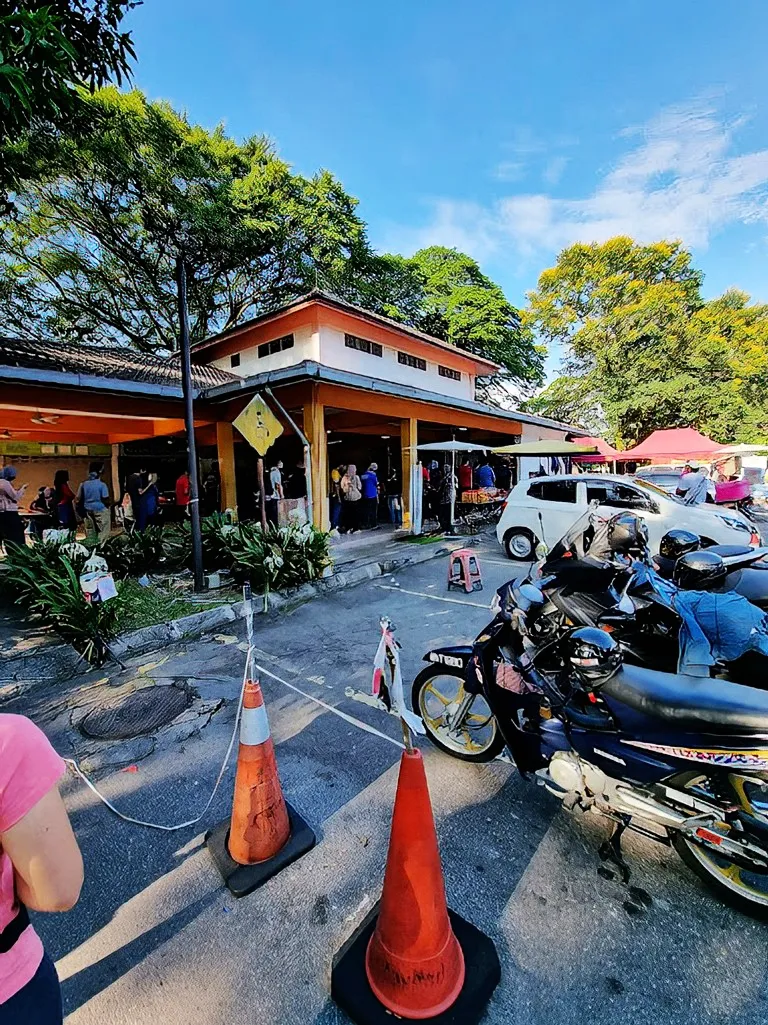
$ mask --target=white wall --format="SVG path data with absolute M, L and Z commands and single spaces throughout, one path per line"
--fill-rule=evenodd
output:
M 543 440 L 549 441 L 553 440 L 566 441 L 566 432 L 558 429 L 523 423 L 522 428 L 521 442 L 533 442 Z M 519 466 L 519 479 L 526 479 L 541 469 L 550 474 L 550 457 L 522 457 L 518 460 Z
M 240 351 L 241 359 L 239 367 L 231 367 L 231 355 L 212 361 L 212 365 L 218 367 L 238 376 L 245 377 L 294 365 L 308 360 L 319 361 L 320 348 L 317 335 L 308 324 L 293 331 L 294 343 L 292 348 L 260 358 L 258 356 L 258 344 L 249 343 L 245 335 L 243 339 L 244 348 Z M 274 338 L 281 337 L 278 326 L 276 326 Z
M 344 332 L 321 324 L 320 331 L 320 361 L 323 365 L 389 382 L 403 384 L 444 395 L 470 400 L 474 400 L 474 376 L 462 371 L 461 382 L 439 376 L 437 360 L 427 360 L 426 372 L 398 362 L 398 349 L 384 345 L 381 357 L 346 347 Z M 361 331 L 361 338 L 366 336 Z

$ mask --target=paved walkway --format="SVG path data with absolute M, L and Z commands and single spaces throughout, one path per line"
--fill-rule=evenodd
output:
M 114 818 L 80 782 L 68 781 L 65 796 L 86 858 L 86 883 L 79 906 L 66 915 L 36 917 L 62 977 L 68 1025 L 252 1025 L 350 1025 L 328 996 L 331 958 L 379 895 L 400 748 L 398 722 L 377 707 L 369 692 L 379 613 L 387 612 L 397 623 L 406 681 L 413 678 L 428 647 L 472 638 L 485 624 L 493 591 L 514 570 L 491 540 L 478 546 L 486 587 L 470 596 L 446 591 L 444 557 L 257 622 L 257 654 L 285 792 L 318 830 L 317 848 L 248 898 L 235 902 L 223 888 L 202 841 L 205 828 L 226 816 L 231 804 L 232 770 L 205 821 L 174 833 L 157 833 Z M 638 906 L 621 885 L 598 877 L 596 849 L 605 832 L 602 822 L 566 816 L 558 802 L 502 761 L 477 766 L 456 761 L 423 744 L 450 899 L 455 909 L 490 934 L 498 947 L 504 977 L 484 1020 L 489 1025 L 627 1025 L 674 1025 L 689 1021 L 743 1025 L 766 1021 L 768 938 L 765 928 L 714 901 L 670 851 L 635 836 L 626 844 L 635 884 L 650 895 L 650 907 Z M 97 675 L 38 690 L 12 707 L 32 713 L 63 753 L 82 753 L 83 739 L 72 725 L 89 696 L 116 693 L 115 687 L 192 685 L 200 702 L 223 703 L 177 733 L 156 737 L 152 753 L 135 758 L 136 772 L 122 772 L 103 764 L 96 777 L 107 795 L 128 813 L 168 824 L 195 817 L 205 804 L 228 741 L 243 669 L 242 623 L 226 633 L 132 660 L 129 673 L 105 680 Z

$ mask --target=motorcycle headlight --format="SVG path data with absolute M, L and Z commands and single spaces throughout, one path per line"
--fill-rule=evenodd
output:
M 717 517 L 730 528 L 751 534 L 751 527 L 740 520 L 721 514 L 717 514 Z

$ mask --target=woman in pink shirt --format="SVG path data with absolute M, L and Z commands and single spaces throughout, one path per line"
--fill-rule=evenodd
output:
M 43 734 L 30 720 L 18 715 L 0 714 L 0 1025 L 59 1025 L 62 1021 L 61 993 L 56 972 L 28 918 L 27 907 L 37 911 L 66 911 L 78 900 L 83 878 L 82 859 L 57 784 L 66 767 Z

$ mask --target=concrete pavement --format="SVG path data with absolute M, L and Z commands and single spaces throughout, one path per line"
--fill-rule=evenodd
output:
M 271 673 L 262 677 L 285 792 L 319 832 L 316 849 L 240 903 L 226 893 L 201 842 L 205 828 L 228 814 L 231 799 L 232 769 L 203 824 L 173 833 L 154 832 L 118 821 L 80 782 L 67 782 L 67 801 L 86 859 L 87 882 L 79 906 L 65 916 L 38 916 L 37 922 L 62 975 L 68 1025 L 150 1025 L 167 1020 L 182 1024 L 347 1025 L 347 1019 L 328 999 L 332 956 L 379 895 L 400 748 L 398 722 L 371 704 L 368 695 L 380 613 L 387 612 L 398 626 L 406 683 L 418 672 L 422 653 L 433 645 L 471 639 L 487 621 L 492 592 L 514 570 L 491 540 L 478 548 L 486 584 L 484 592 L 466 596 L 445 590 L 446 559 L 439 559 L 302 606 L 287 615 L 257 620 L 258 662 Z M 605 832 L 601 823 L 570 818 L 544 791 L 523 780 L 509 764 L 465 765 L 423 744 L 451 906 L 494 937 L 504 976 L 485 1019 L 489 1023 L 603 1023 L 752 1022 L 768 1020 L 768 931 L 710 898 L 670 851 L 634 836 L 626 844 L 635 884 L 651 897 L 648 909 L 628 900 L 626 888 L 598 877 L 596 849 Z M 226 702 L 197 733 L 164 737 L 134 773 L 109 772 L 98 781 L 105 793 L 129 814 L 162 822 L 180 822 L 199 813 L 212 787 L 228 740 L 242 673 L 242 624 L 233 624 L 232 632 L 133 660 L 132 673 L 160 683 L 183 679 L 205 700 Z M 74 738 L 67 701 L 77 702 L 78 681 L 28 694 L 25 705 L 66 755 Z

